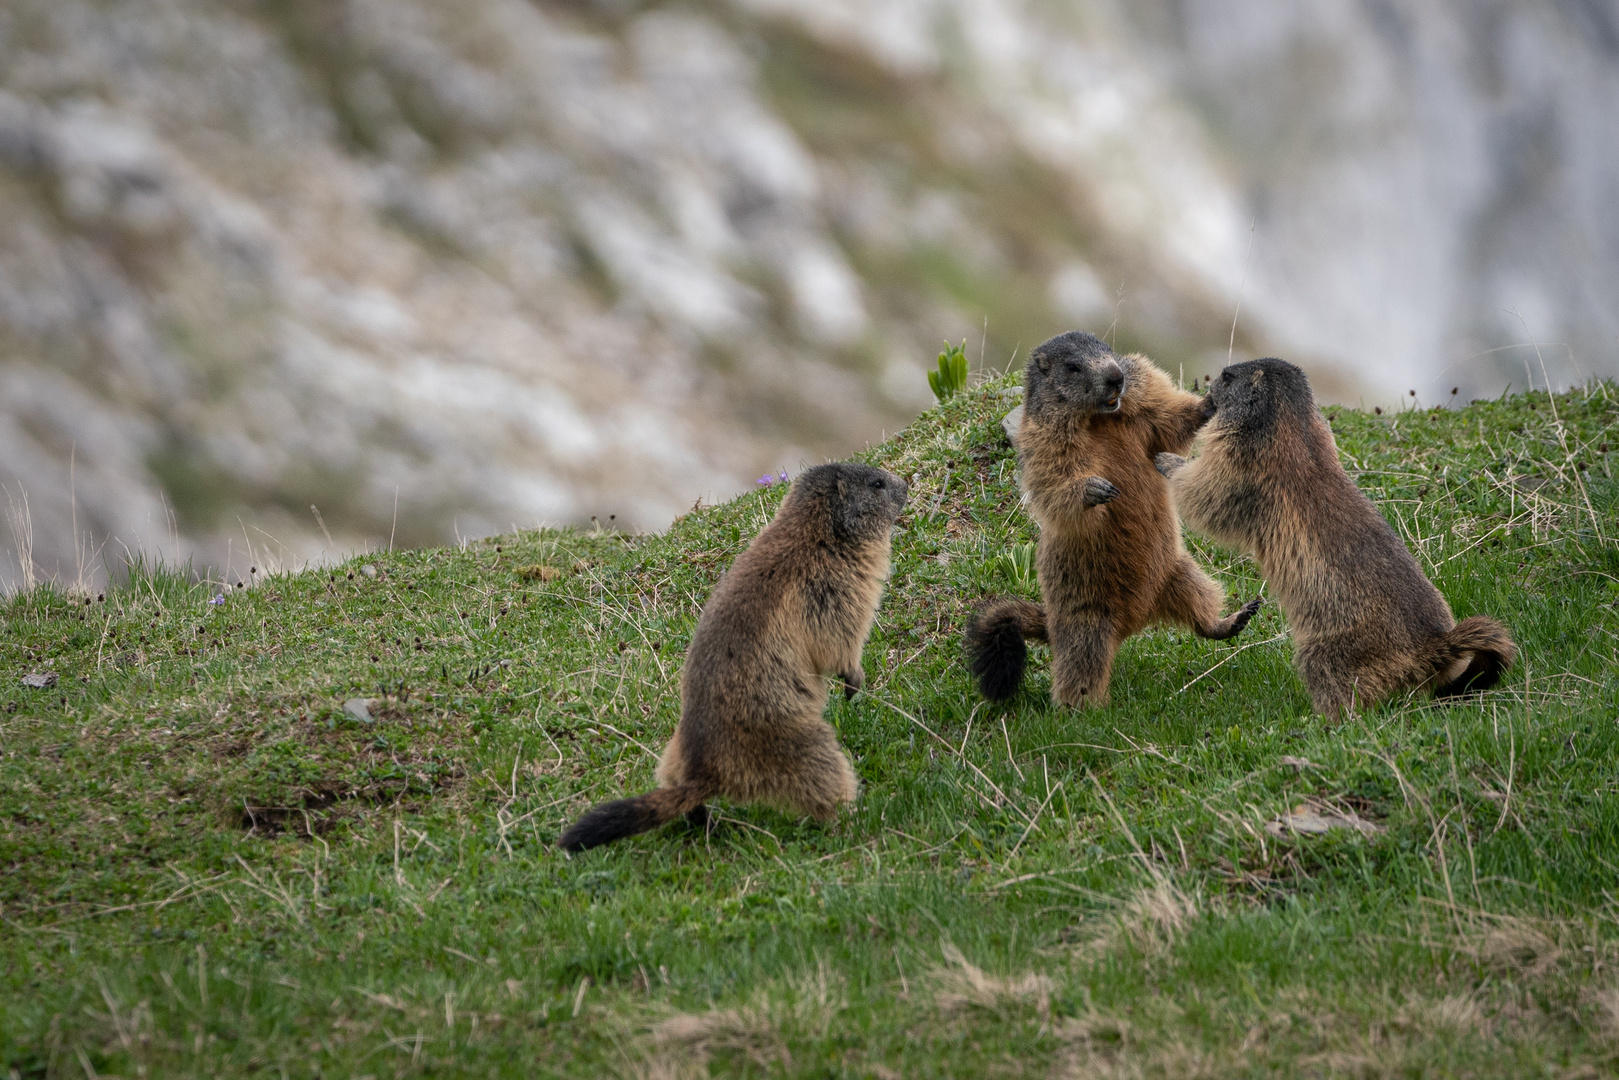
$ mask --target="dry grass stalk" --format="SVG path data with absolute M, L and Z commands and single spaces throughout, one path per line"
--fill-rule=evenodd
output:
M 4 488 L 7 501 L 6 514 L 20 571 L 16 592 L 31 592 L 38 583 L 32 554 L 33 546 L 33 531 L 31 515 L 26 492 L 19 483 L 19 495 L 13 496 L 9 488 Z

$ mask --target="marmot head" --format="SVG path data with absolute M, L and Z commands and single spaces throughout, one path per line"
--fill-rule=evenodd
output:
M 1214 419 L 1217 430 L 1234 435 L 1245 442 L 1265 441 L 1283 425 L 1292 426 L 1307 422 L 1314 409 L 1313 394 L 1303 370 L 1281 359 L 1265 358 L 1229 365 L 1210 386 L 1204 404 L 1205 415 Z
M 1030 416 L 1050 412 L 1072 413 L 1111 413 L 1120 410 L 1126 386 L 1126 367 L 1106 344 L 1091 334 L 1070 331 L 1046 341 L 1031 352 L 1025 374 L 1026 408 Z
M 886 537 L 900 515 L 908 497 L 908 485 L 900 477 L 879 468 L 861 464 L 841 462 L 816 466 L 803 472 L 795 479 L 780 513 L 799 512 L 815 506 L 826 514 L 835 539 L 858 542 Z

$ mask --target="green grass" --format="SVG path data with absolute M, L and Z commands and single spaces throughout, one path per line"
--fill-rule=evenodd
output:
M 1017 498 L 997 382 L 962 393 L 866 456 L 915 479 L 889 590 L 866 654 L 870 693 L 829 710 L 865 784 L 859 804 L 827 828 L 765 810 L 728 808 L 712 836 L 674 827 L 569 860 L 550 845 L 588 803 L 649 788 L 653 754 L 675 726 L 680 660 L 704 597 L 780 499 L 779 486 L 687 515 L 663 536 L 529 532 L 449 550 L 393 551 L 237 588 L 143 567 L 102 600 L 41 588 L 8 601 L 0 634 L 0 1067 L 9 1077 L 206 1075 L 939 1076 L 1596 1076 L 1619 1066 L 1618 789 L 1619 495 L 1603 445 L 1619 441 L 1619 407 L 1608 384 L 1556 398 L 1566 451 L 1543 393 L 1395 417 L 1331 409 L 1346 462 L 1407 538 L 1459 615 L 1488 612 L 1512 627 L 1525 658 L 1504 689 L 1454 705 L 1398 701 L 1331 729 L 1310 711 L 1273 605 L 1233 644 L 1158 629 L 1125 644 L 1107 710 L 1079 713 L 1051 707 L 1043 654 L 1024 693 L 1004 712 L 980 703 L 959 660 L 959 631 L 972 603 L 1013 587 L 1002 553 L 1034 536 Z M 1381 827 L 1375 835 L 1271 836 L 1264 824 L 1307 799 L 1353 811 Z M 1263 590 L 1250 562 L 1194 544 L 1237 602 Z M 343 711 L 351 697 L 373 698 L 369 723 Z M 48 690 L 21 687 L 25 672 L 57 672 Z

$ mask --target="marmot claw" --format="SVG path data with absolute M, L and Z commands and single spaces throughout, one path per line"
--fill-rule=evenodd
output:
M 1116 486 L 1107 480 L 1099 477 L 1088 477 L 1084 485 L 1084 506 L 1089 507 L 1094 507 L 1110 502 L 1119 496 L 1120 492 Z
M 1154 459 L 1154 464 L 1157 471 L 1166 478 L 1171 478 L 1175 472 L 1186 465 L 1186 460 L 1183 456 L 1168 452 L 1159 452 Z

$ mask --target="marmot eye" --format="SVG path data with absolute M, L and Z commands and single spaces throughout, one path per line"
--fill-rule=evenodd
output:
M 1068 361 L 1065 365 L 1066 371 L 1073 374 L 1078 374 L 1081 370 L 1080 365 Z
M 878 479 L 871 482 L 874 489 L 881 490 L 885 488 L 885 481 Z
M 1228 384 L 1234 381 L 1234 377 L 1231 372 L 1227 371 L 1222 373 L 1222 382 Z

